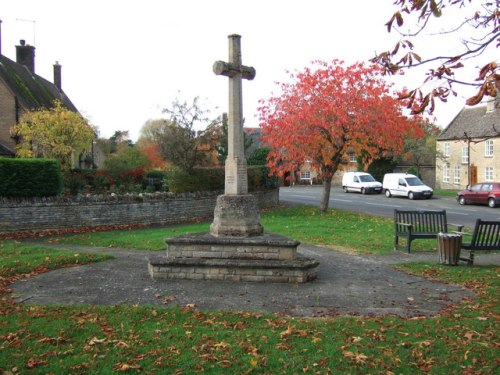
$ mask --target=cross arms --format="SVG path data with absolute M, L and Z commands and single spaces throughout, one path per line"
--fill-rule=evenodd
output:
M 252 67 L 243 66 L 243 65 L 238 66 L 234 64 L 221 61 L 216 61 L 213 66 L 213 70 L 216 75 L 222 75 L 231 78 L 235 77 L 236 75 L 241 74 L 242 79 L 253 80 L 256 74 L 256 70 Z

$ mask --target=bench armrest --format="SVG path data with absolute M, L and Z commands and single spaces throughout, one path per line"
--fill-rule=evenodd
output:
M 396 226 L 397 225 L 405 226 L 411 229 L 413 226 L 412 224 L 404 223 L 400 222 L 396 222 Z
M 472 233 L 465 232 L 459 231 L 454 231 L 451 233 L 458 234 L 459 234 L 463 236 L 472 236 Z
M 456 232 L 462 232 L 462 231 L 464 227 L 464 225 L 455 224 L 451 223 L 446 224 L 449 226 L 456 227 Z

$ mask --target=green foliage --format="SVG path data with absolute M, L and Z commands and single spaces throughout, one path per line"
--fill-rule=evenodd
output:
M 69 170 L 72 165 L 72 158 L 77 157 L 83 152 L 90 148 L 92 142 L 95 136 L 95 129 L 79 113 L 73 112 L 64 107 L 61 102 L 56 100 L 52 108 L 48 109 L 42 109 L 25 113 L 21 118 L 18 124 L 12 127 L 12 134 L 20 139 L 20 143 L 17 149 L 17 156 L 22 157 L 44 157 L 57 159 L 64 170 Z
M 189 172 L 181 168 L 171 168 L 167 173 L 168 190 L 174 193 L 204 191 L 215 191 L 224 190 L 225 181 L 224 178 L 224 168 L 195 168 Z M 248 173 L 248 191 L 256 191 L 268 188 L 277 188 L 277 178 L 273 176 L 269 176 L 269 168 L 262 166 L 250 166 L 247 171 Z
M 224 164 L 227 158 L 228 152 L 228 118 L 227 113 L 223 113 L 222 118 L 222 124 L 218 133 L 219 143 L 217 146 L 217 150 L 218 154 L 217 158 L 220 163 Z M 253 139 L 249 136 L 248 136 L 246 132 L 243 132 L 243 144 L 245 152 L 253 143 Z M 255 165 L 262 165 L 266 163 L 264 163 L 256 162 Z M 243 119 L 243 127 L 245 122 L 245 119 Z
M 138 167 L 133 169 L 129 169 L 121 172 L 119 176 L 119 186 L 128 192 L 137 190 L 141 192 L 143 183 L 145 179 L 145 171 L 144 167 Z
M 143 154 L 138 150 L 134 147 L 126 146 L 121 148 L 115 153 L 109 156 L 105 161 L 105 165 L 104 169 L 110 173 L 110 174 L 117 183 L 120 184 L 120 179 L 121 175 L 127 171 L 132 170 L 139 168 L 147 168 L 150 164 L 150 162 L 146 155 Z
M 112 177 L 110 173 L 107 171 L 99 170 L 94 172 L 93 177 L 91 184 L 95 192 L 100 193 L 102 193 L 110 190 L 112 186 L 116 185 L 115 184 L 115 180 Z
M 72 195 L 76 195 L 82 192 L 86 188 L 87 184 L 87 180 L 82 172 L 76 171 L 75 170 L 64 173 L 64 187 L 67 192 Z
M 277 176 L 269 176 L 270 168 L 263 165 L 253 165 L 247 167 L 248 175 L 248 187 L 249 191 L 256 191 L 264 189 L 275 188 L 278 186 L 278 180 Z
M 191 172 L 179 167 L 175 167 L 167 171 L 167 182 L 169 191 L 176 193 L 187 192 L 210 191 L 224 190 L 224 168 L 194 168 Z
M 162 171 L 158 171 L 150 171 L 146 172 L 145 178 L 143 184 L 144 188 L 148 191 L 154 192 L 157 191 L 167 191 L 168 187 L 166 183 L 166 172 Z
M 265 147 L 261 147 L 257 148 L 248 156 L 247 160 L 247 164 L 250 165 L 258 165 L 262 166 L 266 165 L 267 161 L 267 157 L 270 151 L 270 149 Z
M 410 166 L 407 171 L 408 174 L 412 174 L 418 176 L 419 176 L 419 171 L 417 167 L 415 166 Z
M 22 159 L 0 158 L 0 196 L 9 197 L 35 197 L 54 196 L 59 195 L 62 191 L 62 175 L 60 165 L 58 161 L 50 159 Z
M 206 166 L 211 164 L 208 157 L 215 148 L 212 135 L 216 129 L 220 119 L 210 120 L 208 117 L 209 111 L 202 108 L 199 102 L 199 98 L 195 97 L 192 103 L 182 102 L 177 99 L 171 103 L 171 107 L 163 109 L 163 112 L 169 116 L 168 120 L 160 120 L 145 125 L 146 128 L 141 131 L 143 138 L 157 145 L 163 158 L 175 166 L 183 169 L 189 171 L 198 166 Z
M 367 172 L 371 174 L 375 179 L 379 181 L 383 181 L 383 176 L 387 173 L 393 172 L 395 167 L 396 167 L 397 163 L 394 159 L 390 158 L 383 158 L 373 161 L 368 168 Z

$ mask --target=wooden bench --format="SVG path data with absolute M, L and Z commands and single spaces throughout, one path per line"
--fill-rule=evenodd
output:
M 395 209 L 394 214 L 395 232 L 394 249 L 397 250 L 402 247 L 399 243 L 399 238 L 401 237 L 406 239 L 405 249 L 410 254 L 411 242 L 415 239 L 436 239 L 439 232 L 440 233 L 448 233 L 448 226 L 452 225 L 456 227 L 458 231 L 462 231 L 463 225 L 447 224 L 446 210 L 432 211 L 425 211 L 401 210 Z
M 463 235 L 470 235 L 471 239 L 469 243 L 462 240 L 462 249 L 469 250 L 469 258 L 464 258 L 460 257 L 460 260 L 466 261 L 468 265 L 472 265 L 474 261 L 474 251 L 478 250 L 485 251 L 500 251 L 500 221 L 489 221 L 478 219 L 477 220 L 472 234 L 460 232 Z

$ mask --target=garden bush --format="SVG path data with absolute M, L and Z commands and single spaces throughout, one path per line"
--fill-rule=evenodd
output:
M 76 170 L 72 170 L 64 173 L 63 181 L 64 185 L 64 190 L 67 194 L 76 195 L 82 192 L 86 189 L 88 185 L 86 175 L 80 171 Z
M 49 159 L 0 158 L 0 196 L 9 197 L 38 197 L 55 196 L 61 194 L 63 189 L 62 174 L 60 164 L 57 160 Z
M 95 192 L 100 193 L 102 193 L 111 190 L 115 183 L 114 179 L 108 171 L 100 170 L 94 171 L 92 183 L 91 185 Z
M 269 176 L 270 170 L 268 167 L 260 165 L 262 166 L 248 166 L 248 187 L 249 191 L 255 191 L 264 189 L 275 188 L 278 186 L 278 180 L 277 176 Z
M 167 173 L 168 190 L 175 193 L 183 192 L 206 191 L 213 191 L 224 190 L 225 181 L 224 178 L 224 168 L 194 168 L 192 171 L 188 172 L 179 168 L 172 168 Z M 274 176 L 269 176 L 269 169 L 264 166 L 248 166 L 248 191 L 255 191 L 270 188 L 276 188 L 278 184 L 278 179 Z
M 195 168 L 191 171 L 187 171 L 177 167 L 175 167 L 167 171 L 167 182 L 169 191 L 177 193 L 184 192 L 207 191 L 215 191 L 224 189 L 224 170 L 221 168 Z
M 143 181 L 143 189 L 149 192 L 153 192 L 160 191 L 160 192 L 168 190 L 166 182 L 166 173 L 163 171 L 156 170 L 152 171 L 147 171 L 145 175 L 145 179 Z

